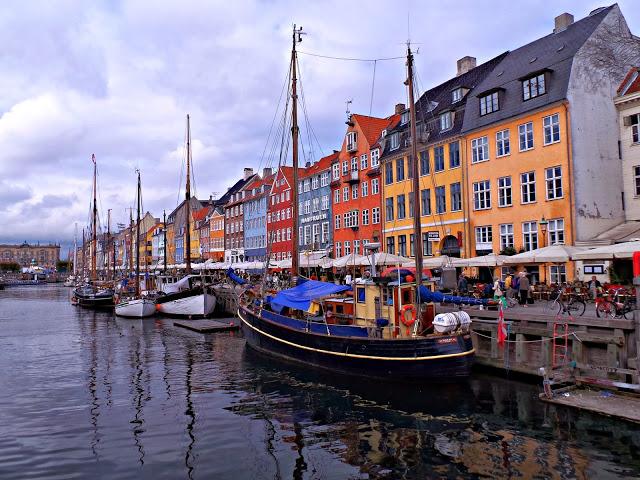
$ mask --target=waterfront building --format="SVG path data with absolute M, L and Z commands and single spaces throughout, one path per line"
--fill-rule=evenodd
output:
M 640 52 L 638 40 L 632 36 L 617 5 L 595 10 L 576 23 L 568 12 L 555 18 L 555 28 L 547 35 L 508 53 L 477 87 L 465 110 L 463 128 L 471 238 L 472 255 L 530 250 L 554 244 L 589 245 L 595 238 L 624 221 L 624 210 L 620 195 L 623 183 L 618 148 L 618 116 L 613 100 L 618 86 L 631 66 L 637 65 Z M 533 281 L 541 280 L 559 283 L 573 279 L 574 266 L 565 264 L 540 266 L 525 265 Z
M 243 231 L 245 252 L 244 253 L 245 261 L 264 261 L 266 257 L 267 245 L 267 200 L 269 196 L 275 176 L 272 172 L 271 168 L 264 168 L 262 178 L 257 175 L 243 189 L 246 193 L 244 201 L 244 215 L 243 219 L 244 225 Z
M 47 268 L 55 268 L 57 263 L 60 259 L 60 245 L 56 244 L 30 244 L 25 241 L 21 244 L 0 244 L 0 264 L 5 263 L 16 263 L 23 267 L 30 267 L 33 261 L 39 266 Z
M 185 259 L 186 221 L 186 215 L 185 200 L 183 200 L 167 218 L 167 223 L 173 225 L 171 230 L 168 229 L 167 241 L 169 242 L 169 232 L 173 238 L 173 256 L 172 260 L 177 264 L 184 263 Z M 190 214 L 191 256 L 192 261 L 199 259 L 199 242 L 193 220 L 193 213 L 203 208 L 208 202 L 202 202 L 194 197 L 190 197 Z
M 165 237 L 164 227 L 161 221 L 154 228 L 152 232 L 152 264 L 162 264 L 164 261 Z
M 469 99 L 474 99 L 474 89 L 493 69 L 505 53 L 476 67 L 476 59 L 468 56 L 457 61 L 457 76 L 424 92 L 416 103 L 416 124 L 418 148 L 418 168 L 420 180 L 420 211 L 423 255 L 468 256 L 468 210 L 465 205 L 466 189 L 464 182 L 464 138 L 461 133 L 465 108 Z M 382 215 L 384 223 L 384 234 L 383 247 L 385 251 L 403 256 L 414 256 L 414 233 L 413 166 L 410 160 L 409 110 L 399 103 L 396 107 L 396 114 L 400 114 L 400 120 L 395 128 L 387 130 L 381 139 L 382 189 Z
M 204 207 L 192 213 L 193 223 L 193 233 L 191 239 L 193 247 L 192 248 L 192 258 L 195 260 L 204 260 L 208 259 L 209 238 L 209 225 L 207 219 L 211 207 L 208 203 Z
M 383 131 L 395 127 L 401 116 L 396 114 L 386 118 L 379 118 L 356 114 L 350 114 L 346 123 L 348 127 L 341 149 L 331 165 L 331 201 L 332 201 L 334 256 L 338 257 L 355 252 L 362 253 L 361 245 L 371 242 L 378 242 L 382 241 L 381 202 L 380 149 L 376 144 Z
M 615 102 L 619 115 L 619 129 L 620 151 L 622 162 L 623 196 L 625 211 L 625 221 L 630 222 L 640 222 L 640 67 L 631 68 L 618 89 Z M 635 237 L 640 237 L 640 223 L 631 224 L 634 229 L 633 233 Z
M 223 207 L 219 206 L 215 206 L 209 216 L 210 233 L 209 246 L 209 258 L 216 262 L 224 261 L 224 230 L 225 220 Z
M 224 261 L 228 263 L 235 263 L 244 261 L 244 224 L 243 201 L 246 194 L 244 188 L 255 176 L 252 168 L 245 168 L 243 178 L 240 180 L 225 194 L 221 200 L 227 200 L 224 204 L 225 225 L 224 240 L 225 244 Z
M 324 157 L 314 164 L 307 165 L 305 169 L 300 171 L 300 179 L 298 187 L 299 210 L 298 208 L 299 227 L 298 240 L 301 252 L 311 253 L 317 251 L 326 252 L 327 248 L 333 249 L 333 240 L 331 224 L 333 220 L 332 209 L 331 169 L 334 162 L 338 162 L 339 152 L 335 151 L 331 154 Z
M 167 218 L 166 230 L 166 243 L 165 248 L 167 252 L 167 264 L 172 265 L 176 263 L 175 258 L 175 225 L 173 221 Z
M 288 166 L 281 166 L 276 175 L 270 194 L 268 202 L 267 223 L 267 230 L 270 243 L 270 259 L 276 261 L 291 258 L 294 234 L 293 230 L 293 214 L 291 185 L 293 184 L 293 168 Z M 303 169 L 299 169 L 299 175 L 302 175 Z

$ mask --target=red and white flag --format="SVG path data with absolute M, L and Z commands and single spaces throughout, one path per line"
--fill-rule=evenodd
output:
M 507 338 L 507 332 L 506 325 L 504 319 L 504 315 L 502 303 L 501 302 L 499 306 L 498 325 L 497 338 L 497 342 L 499 346 L 503 347 Z

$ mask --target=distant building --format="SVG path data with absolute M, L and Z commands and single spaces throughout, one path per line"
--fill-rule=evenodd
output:
M 57 263 L 60 259 L 60 246 L 55 244 L 44 244 L 40 245 L 39 243 L 33 245 L 29 244 L 26 241 L 21 244 L 0 244 L 0 265 L 3 263 L 16 263 L 23 267 L 27 267 L 34 263 L 40 266 L 48 268 L 55 268 Z
M 293 236 L 292 195 L 291 186 L 293 182 L 293 167 L 287 166 L 281 166 L 277 173 L 268 203 L 267 225 L 268 235 L 270 239 L 270 256 L 271 260 L 279 261 L 292 257 Z
M 267 199 L 271 190 L 274 177 L 270 168 L 265 168 L 263 172 L 263 179 L 257 176 L 242 189 L 246 194 L 244 202 L 244 215 L 243 219 L 244 225 L 243 231 L 244 235 L 245 261 L 264 261 L 266 256 L 267 246 Z

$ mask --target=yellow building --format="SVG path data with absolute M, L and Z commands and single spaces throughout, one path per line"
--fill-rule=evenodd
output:
M 422 233 L 423 254 L 427 256 L 444 254 L 455 257 L 469 257 L 469 231 L 467 227 L 468 218 L 466 214 L 464 170 L 465 160 L 464 137 L 460 134 L 466 104 L 472 87 L 488 75 L 505 55 L 501 55 L 477 67 L 475 58 L 465 57 L 457 62 L 457 76 L 440 85 L 425 92 L 416 105 L 416 120 L 419 158 L 418 165 L 420 180 L 420 209 Z M 395 112 L 401 114 L 401 120 L 398 126 L 384 135 L 381 141 L 383 147 L 382 166 L 383 176 L 382 215 L 384 222 L 384 248 L 387 252 L 405 256 L 414 256 L 414 218 L 412 166 L 410 161 L 409 110 L 405 110 L 403 105 L 398 105 Z

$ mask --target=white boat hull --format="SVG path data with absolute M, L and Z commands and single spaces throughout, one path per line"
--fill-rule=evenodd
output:
M 149 299 L 136 299 L 132 300 L 126 300 L 118 303 L 115 307 L 115 313 L 117 316 L 133 318 L 142 318 L 149 317 L 155 314 L 156 310 L 156 306 L 154 301 Z
M 216 299 L 215 295 L 208 293 L 203 293 L 161 303 L 156 304 L 158 311 L 166 315 L 173 316 L 198 317 L 204 317 L 210 315 L 214 310 L 216 306 Z

